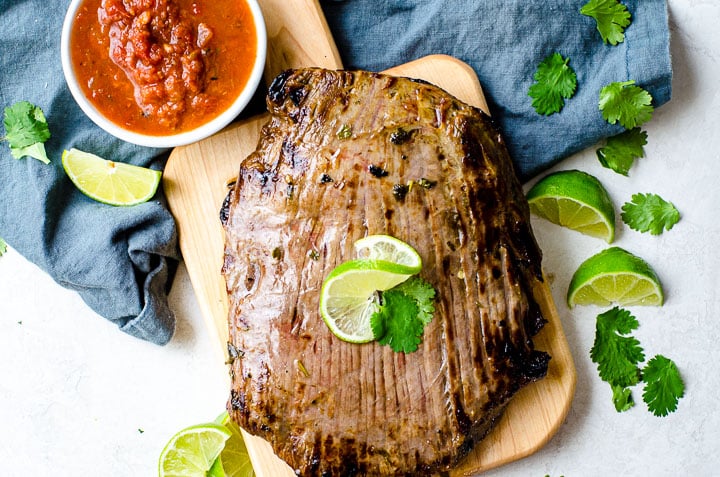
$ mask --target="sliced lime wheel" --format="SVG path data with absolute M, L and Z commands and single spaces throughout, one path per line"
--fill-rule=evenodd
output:
M 326 324 L 335 335 L 342 340 L 354 343 L 365 343 L 374 340 L 370 319 L 378 307 L 375 291 L 385 291 L 403 282 L 416 273 L 415 268 L 380 260 L 358 259 L 343 263 L 334 269 L 323 282 L 320 298 L 320 312 Z

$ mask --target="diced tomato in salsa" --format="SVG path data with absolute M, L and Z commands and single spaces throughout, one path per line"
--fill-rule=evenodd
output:
M 95 105 L 108 119 L 136 132 L 159 135 L 190 130 L 206 122 L 227 109 L 248 81 L 257 47 L 252 16 L 246 3 L 238 0 L 86 0 L 78 11 L 71 42 L 73 62 L 86 94 Z

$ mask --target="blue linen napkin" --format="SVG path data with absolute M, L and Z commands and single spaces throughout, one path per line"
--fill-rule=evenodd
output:
M 665 0 L 623 0 L 632 16 L 632 23 L 625 31 L 625 41 L 615 46 L 605 45 L 596 29 L 596 20 L 578 13 L 587 0 L 323 0 L 322 5 L 346 68 L 359 68 L 380 71 L 432 53 L 448 54 L 469 63 L 477 73 L 493 116 L 503 133 L 520 179 L 529 179 L 561 159 L 622 131 L 619 125 L 612 126 L 604 121 L 597 105 L 600 88 L 611 82 L 633 80 L 652 94 L 656 107 L 671 99 L 671 70 L 667 6 Z M 538 65 L 547 56 L 555 52 L 571 59 L 569 65 L 576 71 L 578 84 L 575 96 L 567 101 L 561 113 L 542 118 L 534 111 L 527 93 Z
M 433 53 L 451 54 L 470 64 L 478 74 L 493 115 L 504 134 L 520 176 L 527 179 L 564 157 L 622 130 L 604 122 L 597 109 L 598 91 L 605 83 L 633 79 L 652 94 L 657 107 L 670 99 L 671 72 L 666 0 L 625 1 L 634 18 L 623 43 L 615 47 L 603 44 L 592 20 L 577 13 L 585 1 L 471 0 L 326 0 L 321 2 L 346 67 L 381 70 Z M 50 274 L 59 284 L 77 291 L 91 308 L 131 335 L 162 345 L 172 337 L 175 321 L 167 302 L 167 291 L 179 256 L 175 223 L 165 204 L 162 191 L 149 203 L 129 208 L 116 208 L 94 202 L 77 191 L 63 172 L 60 160 L 62 150 L 74 147 L 111 159 L 161 169 L 169 151 L 132 146 L 109 136 L 87 119 L 73 100 L 65 84 L 59 57 L 60 32 L 68 0 L 0 0 L 0 107 L 5 107 L 24 99 L 43 108 L 53 135 L 45 145 L 52 164 L 45 165 L 33 159 L 13 160 L 6 145 L 0 145 L 0 237 L 29 260 Z M 569 58 L 578 78 L 578 91 L 559 114 L 543 118 L 533 111 L 527 92 L 539 61 L 556 51 Z

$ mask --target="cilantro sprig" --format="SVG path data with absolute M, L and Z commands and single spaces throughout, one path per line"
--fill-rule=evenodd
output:
M 627 176 L 632 165 L 635 159 L 644 157 L 644 151 L 643 147 L 647 144 L 647 133 L 637 127 L 614 136 L 607 139 L 604 147 L 599 148 L 596 152 L 598 159 L 603 166 L 612 170 L 622 175 Z
M 640 371 L 637 365 L 645 359 L 643 351 L 638 340 L 628 334 L 638 328 L 639 324 L 636 318 L 628 311 L 615 306 L 614 308 L 597 316 L 595 340 L 590 352 L 591 360 L 598 365 L 598 371 L 601 379 L 613 385 L 623 388 L 637 384 L 640 379 Z
M 0 257 L 6 253 L 7 251 L 7 245 L 5 241 L 0 236 Z
M 669 412 L 673 412 L 677 409 L 677 405 L 680 398 L 684 396 L 684 384 L 676 365 L 673 361 L 661 355 L 656 355 L 647 363 L 642 372 L 645 385 L 643 393 L 643 399 L 648 406 L 648 409 L 656 416 L 666 416 Z
M 17 159 L 27 156 L 37 159 L 46 164 L 50 163 L 45 150 L 44 144 L 51 136 L 45 116 L 41 108 L 27 101 L 20 101 L 4 109 L 4 117 L 3 121 L 6 133 L 3 139 L 8 142 L 12 156 Z
M 652 96 L 644 89 L 636 85 L 634 80 L 620 82 L 614 82 L 607 85 L 602 88 L 599 95 L 599 107 L 605 120 L 611 124 L 615 124 L 619 122 L 625 129 L 632 129 L 643 124 L 651 119 L 654 109 L 652 105 Z
M 632 229 L 641 232 L 649 232 L 653 235 L 659 235 L 665 230 L 669 230 L 680 220 L 680 214 L 675 206 L 658 195 L 650 193 L 646 194 L 639 193 L 633 195 L 630 202 L 626 202 L 622 207 L 622 220 Z
M 528 95 L 533 98 L 532 105 L 539 115 L 550 115 L 560 111 L 563 107 L 566 99 L 571 98 L 575 93 L 577 85 L 577 77 L 573 69 L 568 65 L 569 59 L 556 52 L 546 57 L 539 65 L 534 75 L 535 83 L 531 85 L 528 91 Z
M 663 416 L 677 409 L 678 400 L 684 395 L 684 384 L 675 363 L 661 355 L 655 355 L 642 369 L 638 366 L 645 358 L 644 351 L 636 338 L 629 334 L 639 327 L 638 320 L 628 311 L 617 306 L 597 316 L 595 340 L 590 352 L 591 360 L 597 364 L 600 378 L 611 386 L 613 404 L 618 412 L 623 412 L 634 406 L 631 387 L 644 381 L 643 400 L 654 415 Z
M 624 30 L 631 24 L 631 15 L 626 6 L 615 0 L 591 0 L 580 9 L 580 13 L 595 19 L 597 24 L 597 29 L 606 44 L 616 45 L 624 41 Z
M 435 309 L 434 305 L 435 291 L 433 286 L 418 276 L 414 276 L 395 287 L 382 293 L 378 310 L 371 317 L 371 325 L 374 337 L 380 344 L 389 346 L 396 352 L 410 353 L 416 351 L 421 342 L 425 325 L 431 321 Z

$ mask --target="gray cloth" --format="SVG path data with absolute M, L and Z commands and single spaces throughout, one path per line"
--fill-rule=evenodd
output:
M 495 118 L 503 132 L 521 177 L 528 178 L 562 158 L 621 130 L 604 122 L 597 108 L 598 91 L 605 83 L 632 79 L 652 93 L 656 107 L 670 99 L 671 74 L 666 4 L 664 0 L 625 1 L 634 17 L 623 44 L 616 46 L 603 45 L 593 20 L 577 13 L 584 1 L 472 0 L 329 0 L 322 3 L 346 67 L 380 70 L 433 53 L 451 54 L 469 63 L 478 74 Z M 167 303 L 167 294 L 174 267 L 179 258 L 175 224 L 160 192 L 151 202 L 130 208 L 117 208 L 96 203 L 76 190 L 62 170 L 60 159 L 63 149 L 74 147 L 111 159 L 161 169 L 169 151 L 137 147 L 115 139 L 94 125 L 78 108 L 64 83 L 59 54 L 60 31 L 68 0 L 0 0 L 0 106 L 5 107 L 24 99 L 44 109 L 52 135 L 45 145 L 52 164 L 45 165 L 33 159 L 13 160 L 6 145 L 0 145 L 0 237 L 62 285 L 77 291 L 91 308 L 132 335 L 161 345 L 171 339 L 175 320 Z M 542 118 L 533 110 L 527 92 L 538 63 L 555 50 L 568 58 L 578 77 L 578 90 L 560 114 Z

